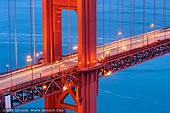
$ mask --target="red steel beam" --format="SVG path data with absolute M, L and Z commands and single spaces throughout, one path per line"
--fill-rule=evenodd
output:
M 77 0 L 53 0 L 53 6 L 55 6 L 65 9 L 74 10 L 76 10 L 77 6 Z M 69 6 L 68 7 L 68 5 L 69 5 Z M 69 9 L 69 8 L 70 8 L 71 9 Z

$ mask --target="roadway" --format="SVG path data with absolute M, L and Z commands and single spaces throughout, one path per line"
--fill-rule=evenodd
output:
M 0 76 L 0 90 L 26 82 L 30 81 L 33 79 L 35 79 L 46 76 L 50 76 L 51 74 L 56 73 L 60 71 L 66 70 L 72 67 L 76 67 L 78 64 L 78 58 L 77 54 L 75 54 L 68 57 L 68 56 L 63 58 L 60 62 L 56 63 L 48 64 L 36 67 L 35 69 L 33 66 L 33 69 L 23 69 L 15 71 Z M 149 32 L 142 35 L 135 36 L 130 38 L 124 38 L 124 39 L 113 42 L 100 46 L 97 47 L 97 59 L 103 58 L 110 55 L 110 56 L 127 51 L 140 47 L 141 47 L 144 45 L 150 44 L 156 41 L 166 39 L 170 37 L 170 29 L 166 29 L 166 33 L 165 30 L 157 30 L 154 32 Z

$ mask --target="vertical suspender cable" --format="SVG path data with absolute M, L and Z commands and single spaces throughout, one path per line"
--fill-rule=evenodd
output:
M 11 27 L 10 23 L 11 25 L 10 20 L 10 0 L 8 0 L 8 24 L 9 38 L 9 43 L 10 57 L 10 71 L 12 68 L 12 47 L 11 42 L 12 44 L 11 39 L 11 32 L 10 25 Z
M 16 0 L 14 0 L 14 32 L 15 46 L 15 50 L 16 64 L 16 68 L 18 68 L 18 46 L 17 42 L 18 44 L 17 40 L 16 29 Z
M 35 20 L 35 16 L 34 11 L 35 13 L 34 4 L 34 0 L 32 0 L 32 4 L 31 2 L 32 8 L 32 21 L 33 27 L 32 25 L 33 29 L 33 38 L 34 42 L 33 40 L 34 45 L 33 43 L 34 47 L 34 63 L 36 63 L 36 56 L 37 58 L 36 53 L 36 29 Z
M 134 36 L 133 35 L 133 5 L 132 0 L 130 0 L 130 37 Z M 130 38 L 130 51 L 132 48 L 132 38 Z
M 33 20 L 32 16 L 33 18 L 32 9 L 32 4 L 33 0 L 30 0 L 30 46 L 31 58 L 32 58 L 33 55 L 32 50 L 32 31 L 33 29 L 32 30 L 33 24 Z M 31 59 L 31 64 L 32 76 L 32 81 L 33 79 L 33 70 L 32 65 L 32 61 Z
M 166 26 L 166 0 L 163 0 L 163 28 L 167 27 Z M 164 34 L 164 39 L 166 39 L 166 28 Z
M 103 14 L 103 18 L 102 16 L 103 20 L 103 56 L 104 58 L 104 37 L 105 33 L 104 32 L 105 32 L 104 27 L 105 27 L 104 22 L 104 15 L 105 17 L 104 8 L 105 8 L 104 5 L 104 0 L 103 1 L 103 12 L 102 10 Z
M 122 40 L 124 37 L 124 0 L 122 0 Z
M 144 38 L 145 28 L 145 0 L 143 0 L 143 47 L 144 45 L 144 40 L 145 36 Z
M 11 33 L 10 29 L 11 31 L 10 26 L 10 0 L 8 0 L 8 24 L 9 38 L 9 42 L 10 56 L 10 70 L 12 70 L 12 47 L 11 42 L 12 44 L 11 39 Z M 10 75 L 11 79 L 10 82 L 12 88 L 12 73 Z M 7 71 L 8 71 L 8 70 L 7 69 Z
M 162 25 L 164 29 L 164 0 L 162 0 L 162 8 L 163 6 L 162 11 Z M 164 38 L 165 38 L 165 37 L 164 36 Z
M 117 39 L 116 39 L 117 42 L 116 44 L 117 45 L 117 49 L 116 49 L 117 50 L 117 55 L 119 53 L 119 49 L 118 49 L 118 43 L 120 43 L 118 42 L 118 36 L 120 35 L 118 33 L 119 33 L 119 0 L 117 0 L 117 33 L 116 33 L 116 37 Z M 118 56 L 118 55 L 117 56 Z
M 124 32 L 124 0 L 122 0 L 122 34 L 121 45 L 123 48 L 123 44 Z
M 137 1 L 133 0 L 133 29 L 134 27 L 133 31 L 133 35 L 135 35 L 135 19 L 136 13 L 135 15 L 136 11 L 136 2 Z
M 156 0 L 154 0 L 154 43 L 155 41 L 155 36 L 156 24 Z
M 70 0 L 68 0 L 68 53 L 70 57 Z
M 167 13 L 166 9 L 167 11 L 166 6 L 166 0 L 165 0 L 164 4 L 165 8 L 165 28 L 167 27 L 166 22 L 167 24 L 166 19 L 166 11 Z M 167 38 L 166 34 L 167 30 L 168 29 L 165 29 L 165 38 Z
M 119 31 L 119 0 L 117 0 L 117 34 Z
M 30 0 L 30 49 L 31 59 L 32 57 L 32 27 L 33 23 L 32 18 L 32 0 Z
M 110 42 L 112 42 L 112 0 L 110 0 Z

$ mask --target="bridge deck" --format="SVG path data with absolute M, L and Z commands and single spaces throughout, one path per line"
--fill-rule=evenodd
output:
M 33 75 L 33 79 L 39 79 L 37 78 L 48 76 L 57 72 L 66 70 L 72 67 L 77 67 L 78 64 L 77 59 L 77 54 L 75 54 L 63 58 L 60 62 L 61 63 L 54 63 L 50 64 L 40 65 L 38 67 L 34 68 L 34 66 L 32 70 L 28 66 L 27 69 L 23 69 L 23 68 L 13 72 L 4 74 L 0 76 L 0 90 L 8 88 L 22 83 L 27 82 L 32 80 L 32 73 Z M 102 56 L 105 57 L 114 55 L 127 51 L 137 48 L 141 47 L 144 45 L 150 44 L 155 42 L 159 40 L 168 39 L 170 38 L 170 29 L 167 28 L 165 31 L 165 29 L 157 30 L 154 32 L 150 32 L 146 33 L 143 35 L 139 35 L 134 37 L 128 38 L 110 43 L 100 46 L 97 47 L 97 59 L 100 59 Z M 110 51 L 109 55 L 108 53 L 107 55 L 107 51 Z M 12 85 L 11 82 L 11 75 L 12 77 Z M 143 39 L 144 37 L 144 41 Z M 40 73 L 41 71 L 41 75 Z

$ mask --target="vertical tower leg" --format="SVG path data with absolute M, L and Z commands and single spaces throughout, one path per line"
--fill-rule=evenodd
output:
M 53 38 L 54 38 L 53 42 L 54 46 L 53 49 L 54 47 L 53 54 L 54 56 L 53 57 L 54 61 L 59 60 L 62 58 L 62 12 L 60 8 L 54 7 L 53 10 L 53 34 L 54 32 L 53 36 L 54 34 Z
M 62 53 L 62 33 L 61 14 L 61 8 L 57 7 L 53 7 L 53 1 L 51 0 L 42 0 L 42 5 L 43 9 L 42 13 L 43 17 L 43 24 L 42 22 L 43 28 L 43 46 L 44 62 L 53 62 L 57 60 L 61 59 Z
M 81 76 L 82 83 L 82 87 L 78 90 L 76 91 L 78 91 L 78 95 L 77 96 L 82 99 L 82 102 L 78 104 L 78 113 L 97 113 L 96 108 L 97 97 L 98 85 L 97 86 L 98 82 L 98 79 L 96 74 L 94 70 L 93 72 L 83 72 Z
M 62 109 L 60 108 L 60 103 L 57 101 L 57 99 L 60 95 L 57 94 L 52 94 L 52 95 L 46 96 L 44 97 L 44 106 L 45 106 L 45 109 L 46 110 L 45 113 L 56 113 L 57 110 L 58 109 L 58 111 L 59 111 L 59 109 Z M 57 112 L 57 113 L 66 113 L 66 112 L 61 110 L 61 112 Z M 56 111 L 53 112 L 52 111 L 47 111 L 49 110 L 52 109 L 53 111 L 55 109 Z
M 78 0 L 77 8 L 78 16 L 78 62 L 81 62 L 81 65 L 79 65 L 79 68 L 82 68 L 92 66 L 95 64 L 96 56 L 96 0 Z
M 44 99 L 44 103 L 45 109 L 56 108 L 56 99 L 57 95 L 55 94 L 51 94 L 53 95 L 45 96 Z M 46 113 L 48 113 L 47 111 Z

